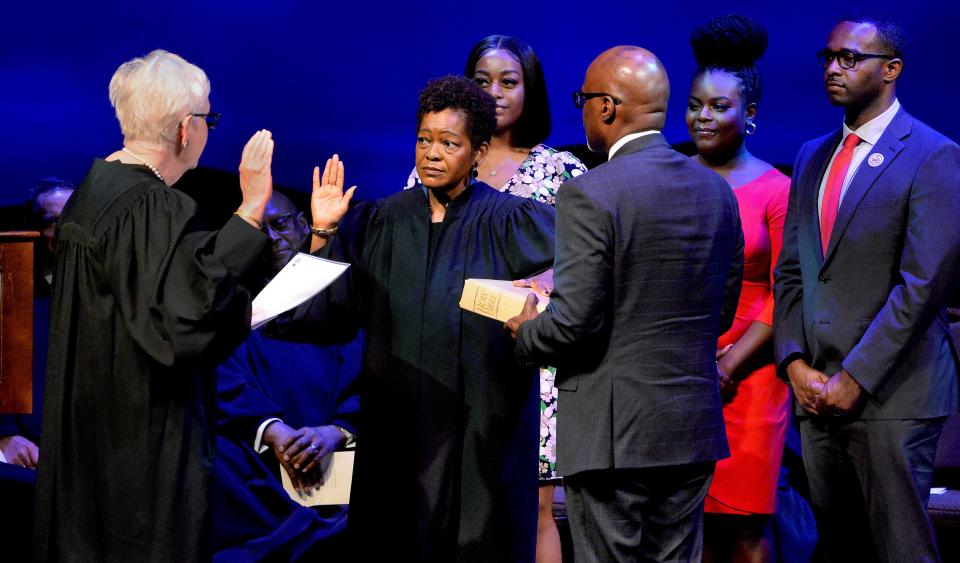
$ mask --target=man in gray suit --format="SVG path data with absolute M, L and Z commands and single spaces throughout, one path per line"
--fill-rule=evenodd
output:
M 554 286 L 547 311 L 536 317 L 535 298 L 529 299 L 523 313 L 507 323 L 516 336 L 519 356 L 527 362 L 558 365 L 558 464 L 563 476 L 576 557 L 578 562 L 624 560 L 698 560 L 702 544 L 702 506 L 717 460 L 728 455 L 715 359 L 717 337 L 732 323 L 741 283 L 743 242 L 735 196 L 723 179 L 671 149 L 662 135 L 669 92 L 668 78 L 658 58 L 639 47 L 615 47 L 601 54 L 588 68 L 581 91 L 574 93 L 591 150 L 608 154 L 610 161 L 564 184 L 558 192 Z
M 957 410 L 957 371 L 949 336 L 945 306 L 956 290 L 960 252 L 960 147 L 905 112 L 896 97 L 896 84 L 903 67 L 901 30 L 893 23 L 870 19 L 838 22 L 820 53 L 824 83 L 830 102 L 845 109 L 843 127 L 803 145 L 797 158 L 775 282 L 775 349 L 780 375 L 790 381 L 797 399 L 804 458 L 824 556 L 829 561 L 938 561 L 936 542 L 926 511 L 936 444 L 945 417 Z

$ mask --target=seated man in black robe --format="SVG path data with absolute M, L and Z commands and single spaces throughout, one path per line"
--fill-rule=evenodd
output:
M 339 537 L 346 525 L 346 505 L 306 508 L 291 500 L 281 485 L 280 471 L 288 471 L 294 483 L 311 478 L 284 458 L 283 449 L 302 437 L 315 446 L 320 458 L 352 441 L 359 401 L 353 386 L 359 367 L 363 339 L 359 337 L 345 344 L 323 345 L 285 341 L 270 336 L 270 325 L 254 332 L 218 370 L 218 436 L 214 481 L 214 542 L 217 561 L 231 562 L 273 558 L 286 561 L 320 558 L 338 561 L 343 544 Z M 272 277 L 296 255 L 309 233 L 307 221 L 287 197 L 275 190 L 264 214 L 263 224 L 273 242 L 269 263 Z

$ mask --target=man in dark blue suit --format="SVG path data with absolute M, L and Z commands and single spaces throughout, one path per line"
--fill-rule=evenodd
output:
M 667 76 L 657 57 L 639 47 L 616 47 L 601 54 L 589 67 L 581 91 L 574 93 L 591 150 L 607 154 L 610 161 L 564 184 L 558 191 L 555 275 L 551 301 L 545 313 L 535 317 L 534 298 L 507 326 L 516 333 L 519 356 L 527 361 L 558 366 L 558 463 L 564 482 L 576 558 L 578 562 L 625 560 L 698 561 L 702 547 L 703 503 L 717 459 L 728 456 L 715 358 L 717 337 L 732 323 L 741 283 L 743 240 L 734 192 L 719 176 L 671 149 L 662 135 L 669 92 Z
M 937 561 L 935 536 L 926 513 L 935 448 L 944 418 L 958 408 L 957 366 L 950 344 L 945 306 L 956 285 L 960 244 L 960 147 L 904 112 L 896 98 L 895 87 L 902 70 L 902 34 L 895 24 L 869 19 L 839 21 L 820 54 L 827 93 L 832 103 L 845 109 L 843 128 L 803 145 L 797 159 L 775 285 L 775 344 L 779 373 L 790 381 L 797 400 L 805 462 L 821 540 L 819 550 L 828 561 Z

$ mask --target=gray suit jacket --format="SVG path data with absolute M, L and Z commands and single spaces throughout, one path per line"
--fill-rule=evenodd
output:
M 780 256 L 775 279 L 775 353 L 782 378 L 788 363 L 799 357 L 830 376 L 845 368 L 869 395 L 859 414 L 864 419 L 904 419 L 946 416 L 957 409 L 957 369 L 950 341 L 945 309 L 946 301 L 956 292 L 960 261 L 960 147 L 900 110 L 855 174 L 842 201 L 825 257 L 821 251 L 817 199 L 821 179 L 843 132 L 837 131 L 804 144 L 797 158 Z
M 568 476 L 586 470 L 654 467 L 714 460 L 728 456 L 715 359 L 717 337 L 732 324 L 741 284 L 743 241 L 735 195 L 721 177 L 671 149 L 660 133 L 630 141 L 607 163 L 562 185 L 557 198 L 557 239 L 553 295 L 546 311 L 521 327 L 517 340 L 521 359 L 558 366 L 557 386 L 560 390 L 558 422 L 558 462 L 561 473 Z

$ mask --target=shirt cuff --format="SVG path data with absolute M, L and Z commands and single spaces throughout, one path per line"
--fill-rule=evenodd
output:
M 345 440 L 343 447 L 347 448 L 355 445 L 356 441 L 356 436 L 348 430 L 340 426 L 336 426 L 344 436 Z
M 259 454 L 263 453 L 269 449 L 269 446 L 263 444 L 263 435 L 267 427 L 274 422 L 282 422 L 280 418 L 272 417 L 274 418 L 269 418 L 262 422 L 258 428 L 253 446 L 254 451 Z
M 0 453 L 0 463 L 7 463 L 7 461 L 5 457 L 2 452 L 1 450 Z

